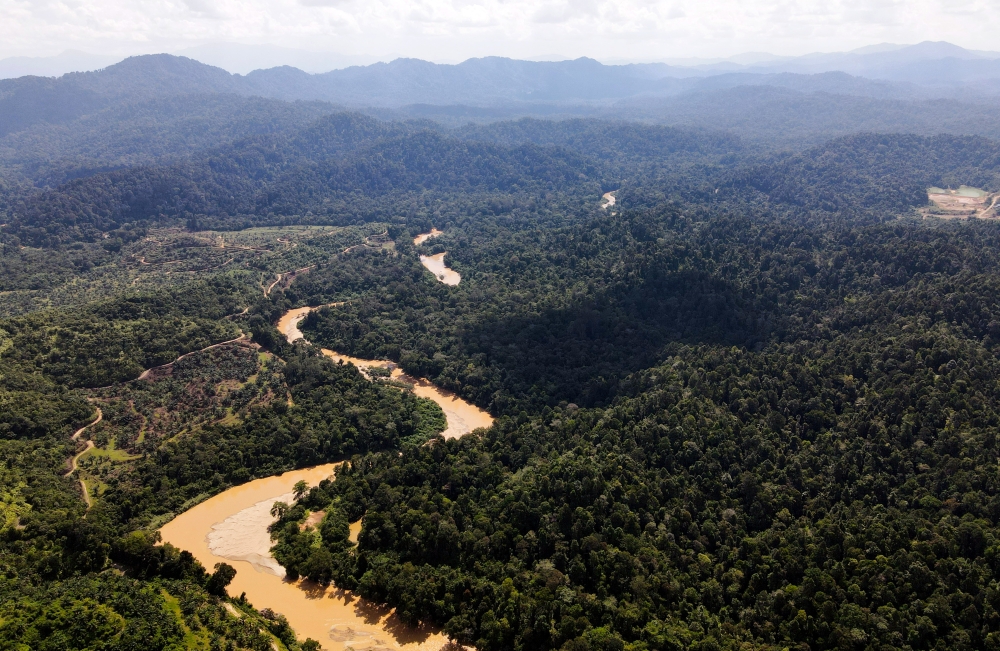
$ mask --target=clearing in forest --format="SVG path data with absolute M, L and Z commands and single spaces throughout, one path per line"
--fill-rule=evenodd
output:
M 962 219 L 971 217 L 984 218 L 996 218 L 996 204 L 1000 195 L 987 192 L 978 188 L 962 185 L 957 190 L 932 187 L 927 189 L 930 205 L 920 210 L 924 216 L 934 216 L 944 218 L 958 218 Z

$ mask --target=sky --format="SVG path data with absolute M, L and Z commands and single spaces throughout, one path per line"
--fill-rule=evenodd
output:
M 1000 2 L 993 0 L 345 0 L 0 0 L 0 56 L 51 56 L 70 48 L 107 56 L 177 51 L 209 43 L 261 44 L 369 57 L 408 56 L 441 62 L 455 62 L 476 56 L 497 55 L 519 58 L 588 56 L 604 61 L 656 61 L 686 57 L 722 58 L 745 52 L 768 52 L 781 55 L 842 51 L 878 43 L 915 43 L 926 40 L 944 40 L 972 49 L 999 50 L 995 37 L 1000 27 Z

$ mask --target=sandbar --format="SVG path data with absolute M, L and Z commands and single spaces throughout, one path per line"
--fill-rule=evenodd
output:
M 390 608 L 364 600 L 350 592 L 301 580 L 293 582 L 257 568 L 248 560 L 235 560 L 215 554 L 209 545 L 214 533 L 240 531 L 251 534 L 257 541 L 265 534 L 267 523 L 257 511 L 289 495 L 297 481 L 303 480 L 312 486 L 332 475 L 337 464 L 327 464 L 258 480 L 232 488 L 201 503 L 177 517 L 160 530 L 164 541 L 190 552 L 210 571 L 220 562 L 229 562 L 238 572 L 228 589 L 230 595 L 244 595 L 258 609 L 269 608 L 285 616 L 301 640 L 308 637 L 318 640 L 326 650 L 341 651 L 352 648 L 358 651 L 382 648 L 410 651 L 439 651 L 449 640 L 435 628 L 405 626 Z
M 209 549 L 214 555 L 234 561 L 247 561 L 257 572 L 266 572 L 283 579 L 286 574 L 285 570 L 273 557 L 270 552 L 272 542 L 267 527 L 276 520 L 270 513 L 273 504 L 280 501 L 290 505 L 293 501 L 295 493 L 289 492 L 276 497 L 265 499 L 230 516 L 224 520 L 213 525 L 207 537 Z
M 461 275 L 449 268 L 445 265 L 444 260 L 445 253 L 441 253 L 430 256 L 420 255 L 420 262 L 442 283 L 453 286 L 458 285 L 461 279 Z
M 430 232 L 417 235 L 413 241 L 415 245 L 420 245 L 425 241 L 431 238 L 439 236 L 443 234 L 443 232 L 433 227 Z

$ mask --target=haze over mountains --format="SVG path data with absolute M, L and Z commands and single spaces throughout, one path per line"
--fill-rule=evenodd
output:
M 749 53 L 722 59 L 673 59 L 658 63 L 611 62 L 627 78 L 636 77 L 648 79 L 705 77 L 738 72 L 754 74 L 843 72 L 867 78 L 909 83 L 930 88 L 951 88 L 972 83 L 1000 79 L 1000 52 L 969 50 L 950 43 L 929 41 L 913 45 L 879 44 L 847 52 L 810 54 L 795 57 L 770 55 L 766 53 Z M 249 45 L 233 43 L 217 43 L 188 48 L 173 53 L 238 74 L 283 67 L 294 67 L 309 73 L 337 72 L 349 67 L 370 68 L 365 71 L 355 71 L 344 78 L 384 75 L 377 63 L 393 62 L 395 70 L 412 71 L 413 62 L 405 62 L 406 57 L 394 55 L 386 57 L 318 52 L 267 45 Z M 121 57 L 70 50 L 51 57 L 11 57 L 0 60 L 0 79 L 31 75 L 44 76 L 59 76 L 66 73 L 97 70 L 120 61 Z M 458 64 L 429 64 L 444 78 L 456 79 L 482 66 L 481 59 L 470 59 Z M 553 66 L 532 64 L 569 64 L 571 58 L 552 55 L 522 62 L 534 70 L 550 70 Z M 992 84 L 988 92 L 995 95 L 996 85 Z
M 850 53 L 787 58 L 752 57 L 743 62 L 692 62 L 685 66 L 660 63 L 607 65 L 585 58 L 569 61 L 523 61 L 497 57 L 472 59 L 456 65 L 441 65 L 410 58 L 313 74 L 287 66 L 236 74 L 184 57 L 163 54 L 133 57 L 96 71 L 66 74 L 60 77 L 28 76 L 0 81 L 0 165 L 19 168 L 37 182 L 58 182 L 95 170 L 179 156 L 235 139 L 301 127 L 323 115 L 349 108 L 387 119 L 432 119 L 446 128 L 523 117 L 586 117 L 635 120 L 673 126 L 727 131 L 770 148 L 799 148 L 858 131 L 907 132 L 929 135 L 943 133 L 1000 137 L 1000 116 L 995 109 L 1000 90 L 1000 54 L 969 51 L 946 43 L 925 43 L 913 46 L 878 46 Z

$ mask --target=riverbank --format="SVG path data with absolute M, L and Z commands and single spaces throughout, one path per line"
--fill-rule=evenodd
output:
M 448 439 L 460 437 L 476 429 L 490 427 L 493 423 L 493 418 L 489 413 L 466 401 L 452 392 L 441 388 L 424 379 L 415 378 L 406 374 L 393 362 L 386 360 L 370 360 L 348 356 L 329 349 L 321 349 L 323 354 L 333 360 L 353 364 L 364 372 L 366 368 L 377 367 L 391 370 L 391 378 L 412 385 L 415 395 L 432 400 L 440 406 L 446 417 L 447 427 L 441 435 Z M 289 343 L 305 338 L 297 325 L 312 311 L 324 306 L 296 308 L 287 312 L 279 319 L 277 328 Z M 337 303 L 330 306 L 342 305 Z
M 446 266 L 444 262 L 445 253 L 428 256 L 421 255 L 420 260 L 424 267 L 428 269 L 439 281 L 447 285 L 454 286 L 459 284 L 461 280 L 460 274 Z
M 396 649 L 407 651 L 438 651 L 448 644 L 448 639 L 437 630 L 427 627 L 411 627 L 403 624 L 390 608 L 366 601 L 347 591 L 319 585 L 305 580 L 291 581 L 284 578 L 284 571 L 269 557 L 270 540 L 266 530 L 271 521 L 270 505 L 277 501 L 286 501 L 296 482 L 305 480 L 311 487 L 331 476 L 338 464 L 326 464 L 253 481 L 230 489 L 203 502 L 183 513 L 160 529 L 163 541 L 190 552 L 210 571 L 218 563 L 227 562 L 238 571 L 228 590 L 231 595 L 245 594 L 248 601 L 258 609 L 269 608 L 284 615 L 300 639 L 310 637 L 318 641 L 329 651 Z

